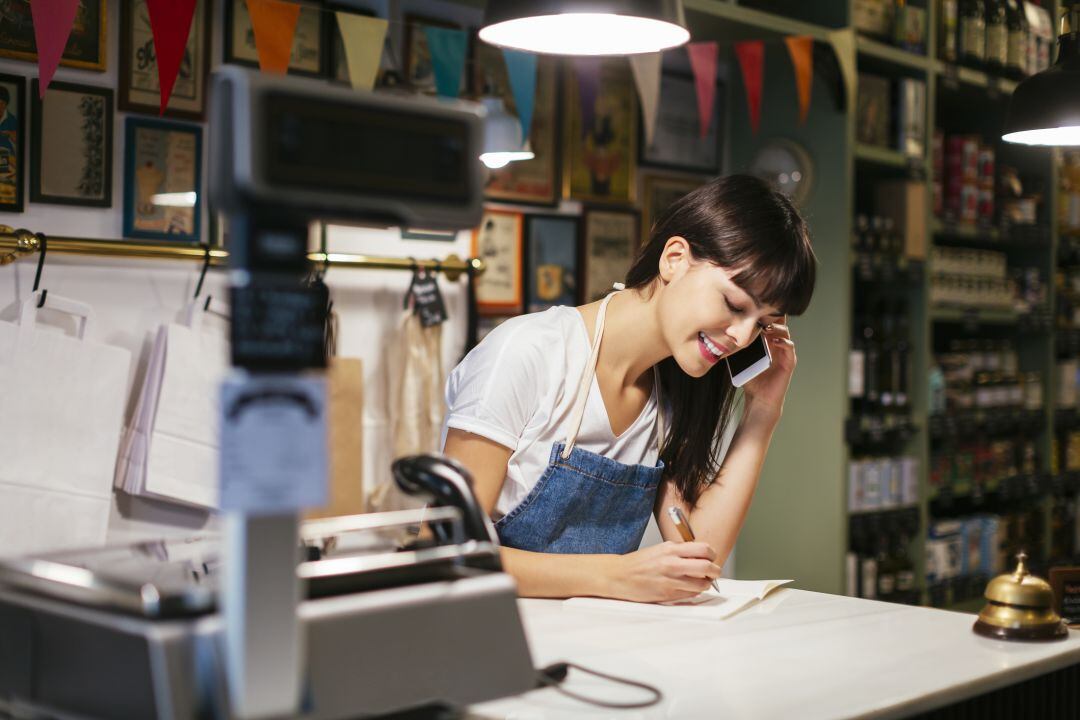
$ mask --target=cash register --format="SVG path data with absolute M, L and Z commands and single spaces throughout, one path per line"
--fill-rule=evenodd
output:
M 214 73 L 210 128 L 210 200 L 229 217 L 233 373 L 222 389 L 221 534 L 56 553 L 0 562 L 0 714 L 22 717 L 145 719 L 296 717 L 314 720 L 431 713 L 533 689 L 537 678 L 516 605 L 516 586 L 500 566 L 497 535 L 473 496 L 467 470 L 444 457 L 418 456 L 395 461 L 393 479 L 402 490 L 426 500 L 425 509 L 301 522 L 300 511 L 326 497 L 325 399 L 319 290 L 306 283 L 308 226 L 315 220 L 450 229 L 474 228 L 481 216 L 481 112 L 463 104 L 390 97 L 226 67 Z

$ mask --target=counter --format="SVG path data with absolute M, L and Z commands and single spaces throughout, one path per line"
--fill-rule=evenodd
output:
M 526 599 L 518 601 L 536 666 L 563 660 L 655 685 L 665 693 L 661 704 L 642 710 L 607 710 L 577 702 L 549 688 L 472 707 L 471 720 L 535 720 L 613 717 L 641 720 L 648 718 L 902 718 L 932 710 L 1080 663 L 1080 632 L 1072 631 L 1067 639 L 1041 643 L 1010 643 L 983 638 L 972 633 L 973 615 L 780 588 L 762 602 L 725 621 L 694 621 L 564 607 L 561 601 Z M 642 691 L 613 684 L 571 671 L 566 688 L 612 701 L 632 701 L 647 697 Z M 1080 695 L 1080 688 L 1071 682 L 1071 693 Z

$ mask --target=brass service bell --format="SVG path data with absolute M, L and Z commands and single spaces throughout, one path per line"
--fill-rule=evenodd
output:
M 973 627 L 974 632 L 991 638 L 1009 640 L 1045 640 L 1060 639 L 1068 636 L 1068 628 L 1054 609 L 1054 596 L 1050 585 L 1044 580 L 1030 574 L 1025 564 L 1027 554 L 1020 552 L 1017 556 L 1018 564 L 1014 573 L 1000 575 L 989 582 L 984 595 L 987 601 Z

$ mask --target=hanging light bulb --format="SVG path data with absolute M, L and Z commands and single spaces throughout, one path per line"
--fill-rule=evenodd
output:
M 1009 105 L 1002 140 L 1014 143 L 1043 146 L 1080 146 L 1080 2 L 1067 2 L 1061 18 L 1057 59 L 1051 67 L 1024 80 L 1015 90 Z
M 483 27 L 479 33 L 481 39 L 493 45 L 543 54 L 572 55 L 626 55 L 657 52 L 684 44 L 689 40 L 681 0 L 489 0 Z
M 520 121 L 506 111 L 502 98 L 496 97 L 485 97 L 481 101 L 487 111 L 484 130 L 484 147 L 480 159 L 488 168 L 495 169 L 504 167 L 511 162 L 534 159 L 534 155 L 528 143 L 523 144 Z

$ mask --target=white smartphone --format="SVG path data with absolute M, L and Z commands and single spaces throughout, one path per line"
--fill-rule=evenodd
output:
M 763 332 L 749 346 L 725 358 L 733 386 L 738 387 L 742 386 L 766 370 L 771 366 L 771 354 Z

